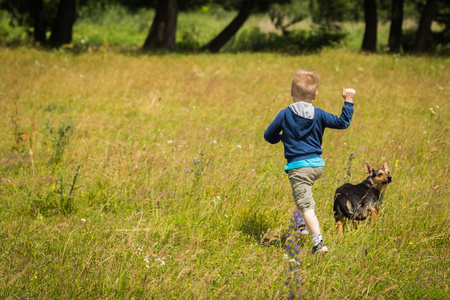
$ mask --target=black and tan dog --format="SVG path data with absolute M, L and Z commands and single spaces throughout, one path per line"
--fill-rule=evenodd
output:
M 347 183 L 338 188 L 335 193 L 334 210 L 334 215 L 337 225 L 339 234 L 342 235 L 343 233 L 342 223 L 345 217 L 352 220 L 356 229 L 358 228 L 358 221 L 364 221 L 369 215 L 371 219 L 376 218 L 379 212 L 380 206 L 382 203 L 383 196 L 388 184 L 392 181 L 392 177 L 390 175 L 387 163 L 385 161 L 383 168 L 377 169 L 372 168 L 368 163 L 365 163 L 365 170 L 368 176 L 364 181 L 356 185 Z

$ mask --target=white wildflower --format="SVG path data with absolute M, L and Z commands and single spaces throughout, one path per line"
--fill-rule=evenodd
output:
M 283 257 L 284 260 L 289 260 L 289 262 L 293 263 L 300 264 L 298 261 L 293 258 L 291 259 L 288 258 L 290 257 L 286 254 L 284 254 Z

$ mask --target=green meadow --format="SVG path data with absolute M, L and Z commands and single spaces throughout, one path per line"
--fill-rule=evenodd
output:
M 19 47 L 0 49 L 0 240 L 0 298 L 8 299 L 287 299 L 290 290 L 306 299 L 447 299 L 449 293 L 450 239 L 448 170 L 449 166 L 449 84 L 450 62 L 448 57 L 420 57 L 380 54 L 368 55 L 345 49 L 326 49 L 318 53 L 294 56 L 268 53 L 182 54 L 147 55 L 120 53 L 103 48 L 93 52 L 48 51 Z M 355 111 L 351 125 L 346 131 L 326 130 L 323 143 L 323 157 L 328 167 L 314 186 L 314 195 L 323 236 L 330 251 L 325 255 L 311 255 L 310 237 L 299 240 L 301 265 L 294 265 L 284 258 L 291 216 L 295 208 L 284 168 L 283 146 L 266 144 L 262 133 L 278 112 L 290 104 L 290 82 L 292 74 L 302 68 L 315 70 L 322 77 L 318 98 L 313 105 L 339 115 L 343 104 L 341 87 L 356 88 Z M 338 236 L 333 216 L 333 197 L 335 189 L 345 182 L 360 182 L 363 178 L 365 161 L 377 168 L 388 162 L 393 180 L 387 190 L 379 217 L 370 224 L 366 220 L 356 231 L 349 222 L 344 226 L 344 236 Z M 300 289 L 287 277 L 301 279 Z

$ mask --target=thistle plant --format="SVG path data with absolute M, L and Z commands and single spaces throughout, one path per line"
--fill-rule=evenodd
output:
M 289 263 L 289 268 L 285 271 L 287 278 L 285 284 L 289 289 L 289 294 L 287 299 L 294 299 L 302 297 L 301 292 L 301 286 L 302 280 L 300 277 L 300 271 L 299 266 L 301 262 L 299 241 L 301 237 L 298 227 L 302 224 L 302 217 L 298 211 L 293 211 L 293 218 L 290 218 L 290 226 L 289 224 L 290 233 L 286 234 L 287 241 L 286 242 L 286 249 L 287 253 L 285 256 Z
M 344 183 L 348 183 L 350 182 L 350 178 L 352 175 L 352 161 L 356 158 L 352 152 L 348 158 L 347 165 L 348 166 L 343 168 L 346 173 L 344 176 Z
M 62 170 L 55 183 L 46 194 L 35 193 L 31 191 L 29 192 L 28 196 L 31 206 L 31 212 L 35 215 L 39 214 L 45 216 L 47 216 L 55 212 L 58 212 L 64 215 L 70 215 L 75 209 L 75 197 L 74 193 L 79 187 L 77 184 L 77 180 L 80 173 L 80 167 L 78 165 L 72 180 L 65 180 Z
M 48 164 L 53 166 L 53 173 L 57 165 L 61 162 L 64 152 L 66 148 L 69 143 L 70 138 L 73 132 L 74 127 L 71 121 L 65 122 L 63 121 L 58 128 L 54 128 L 48 124 L 49 122 L 46 123 L 46 128 L 50 134 L 52 144 L 52 148 L 53 152 Z
M 205 152 L 201 150 L 199 154 L 201 158 L 197 159 L 198 158 L 194 157 L 193 165 L 191 166 L 186 166 L 184 170 L 186 178 L 186 181 L 189 177 L 193 184 L 193 188 L 197 191 L 201 191 L 201 181 L 202 177 L 206 174 L 204 172 L 206 167 L 210 165 L 210 164 L 205 162 Z

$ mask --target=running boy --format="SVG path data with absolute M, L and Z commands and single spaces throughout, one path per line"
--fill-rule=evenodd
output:
M 340 129 L 346 129 L 350 124 L 353 113 L 353 100 L 356 90 L 343 88 L 342 95 L 345 100 L 340 117 L 315 107 L 310 103 L 317 97 L 320 78 L 314 71 L 300 70 L 294 74 L 291 89 L 291 94 L 294 103 L 279 113 L 265 131 L 264 137 L 267 142 L 274 144 L 283 141 L 286 163 L 285 170 L 288 174 L 297 208 L 302 212 L 305 222 L 313 243 L 312 253 L 328 251 L 320 232 L 319 222 L 314 212 L 315 204 L 312 193 L 312 185 L 322 174 L 326 163 L 320 156 L 322 152 L 321 145 L 325 128 Z

